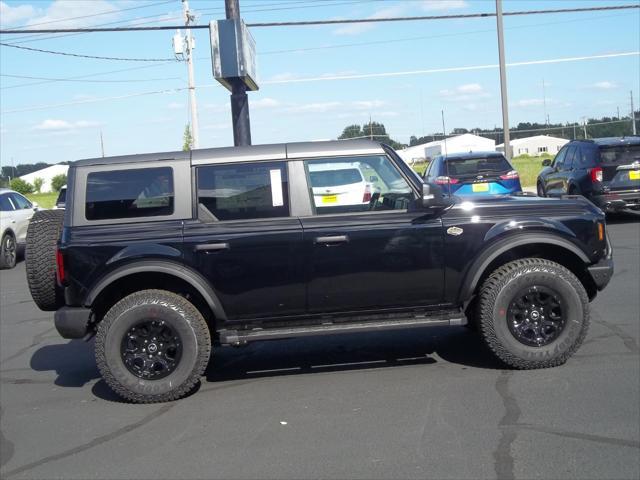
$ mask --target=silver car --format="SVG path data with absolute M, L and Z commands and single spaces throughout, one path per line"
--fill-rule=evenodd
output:
M 1 234 L 0 251 L 0 269 L 9 269 L 15 267 L 18 251 L 23 248 L 25 244 L 27 230 L 29 222 L 34 213 L 38 208 L 37 203 L 32 202 L 17 192 L 4 188 L 0 188 L 0 230 Z

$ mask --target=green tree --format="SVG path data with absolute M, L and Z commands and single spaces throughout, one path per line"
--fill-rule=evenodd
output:
M 34 186 L 20 178 L 13 178 L 10 183 L 10 188 L 15 191 L 22 194 L 29 194 L 34 192 Z
M 372 121 L 361 126 L 359 125 L 350 125 L 344 128 L 343 132 L 337 139 L 362 138 L 370 138 L 375 141 L 387 144 L 395 149 L 403 148 L 405 145 L 402 144 L 391 139 L 387 133 L 384 124 Z
M 193 139 L 190 126 L 188 123 L 185 127 L 183 135 L 183 145 L 182 150 L 184 151 L 188 151 L 192 149 L 193 145 Z
M 56 192 L 59 192 L 61 188 L 67 184 L 67 175 L 65 174 L 60 174 L 55 176 L 54 176 L 51 181 L 51 185 L 52 189 Z
M 40 193 L 41 191 L 42 186 L 44 182 L 44 180 L 40 177 L 36 177 L 33 182 L 33 185 L 36 193 Z
M 343 140 L 341 139 L 359 138 L 363 136 L 363 133 L 360 125 L 354 125 L 350 125 L 344 128 L 343 133 L 337 138 Z

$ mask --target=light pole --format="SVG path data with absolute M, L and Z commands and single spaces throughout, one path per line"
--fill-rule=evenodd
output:
M 508 114 L 507 84 L 504 45 L 502 10 L 502 0 L 496 0 L 496 11 L 499 60 L 501 93 L 504 141 L 504 149 L 505 155 L 508 160 L 511 160 L 512 156 L 510 141 L 509 123 Z
M 194 148 L 199 148 L 199 129 L 196 98 L 193 63 L 193 57 L 192 52 L 195 45 L 193 37 L 190 29 L 187 29 L 185 40 L 186 42 L 185 48 L 188 71 L 188 78 L 189 100 L 191 116 L 191 124 L 192 146 Z M 183 12 L 186 27 L 194 20 L 194 15 L 192 15 L 189 9 L 188 0 L 182 0 Z
M 235 146 L 251 145 L 251 135 L 249 109 L 249 105 L 246 84 L 239 79 L 230 79 L 231 89 L 231 93 L 230 97 L 231 101 L 232 118 L 234 142 Z M 238 0 L 225 0 L 226 19 L 240 20 L 240 9 Z

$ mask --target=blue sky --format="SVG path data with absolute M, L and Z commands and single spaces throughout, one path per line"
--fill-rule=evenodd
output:
M 447 127 L 490 128 L 501 124 L 498 70 L 489 66 L 497 64 L 496 18 L 251 29 L 257 45 L 260 91 L 249 93 L 253 144 L 337 138 L 345 125 L 373 120 L 384 123 L 392 137 L 406 143 L 410 137 L 441 130 L 440 110 L 445 110 Z M 184 125 L 189 122 L 187 91 L 171 92 L 187 85 L 186 64 L 178 62 L 134 62 L 85 59 L 0 47 L 0 161 L 5 165 L 43 161 L 51 163 L 100 155 L 100 134 L 102 130 L 107 155 L 180 149 Z M 640 103 L 640 55 L 534 64 L 528 62 L 614 54 L 640 51 L 640 10 L 505 17 L 506 62 L 526 64 L 508 67 L 510 123 L 544 121 L 543 86 L 550 122 L 578 121 L 585 117 L 628 115 L 630 90 L 634 91 L 636 106 Z M 141 0 L 1 0 L 0 19 L 4 28 L 41 24 L 59 28 L 82 27 L 112 23 L 120 26 L 149 22 L 144 25 L 172 25 L 180 23 L 181 1 Z M 428 15 L 495 11 L 494 0 L 387 1 L 327 0 L 240 0 L 242 17 L 248 22 Z M 172 58 L 171 31 L 65 35 L 2 35 L 1 41 L 27 47 L 90 55 L 136 58 Z M 233 145 L 228 92 L 212 78 L 208 31 L 196 30 L 195 65 L 201 148 Z M 503 11 L 637 4 L 629 0 L 504 1 Z M 199 24 L 224 17 L 224 0 L 190 0 Z M 65 78 L 92 75 L 76 82 L 52 81 L 12 77 Z

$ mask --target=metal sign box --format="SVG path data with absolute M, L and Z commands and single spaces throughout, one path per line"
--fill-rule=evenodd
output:
M 255 42 L 244 22 L 238 19 L 210 21 L 210 34 L 213 72 L 214 78 L 231 91 L 231 80 L 238 79 L 242 81 L 250 91 L 258 91 L 257 78 Z

